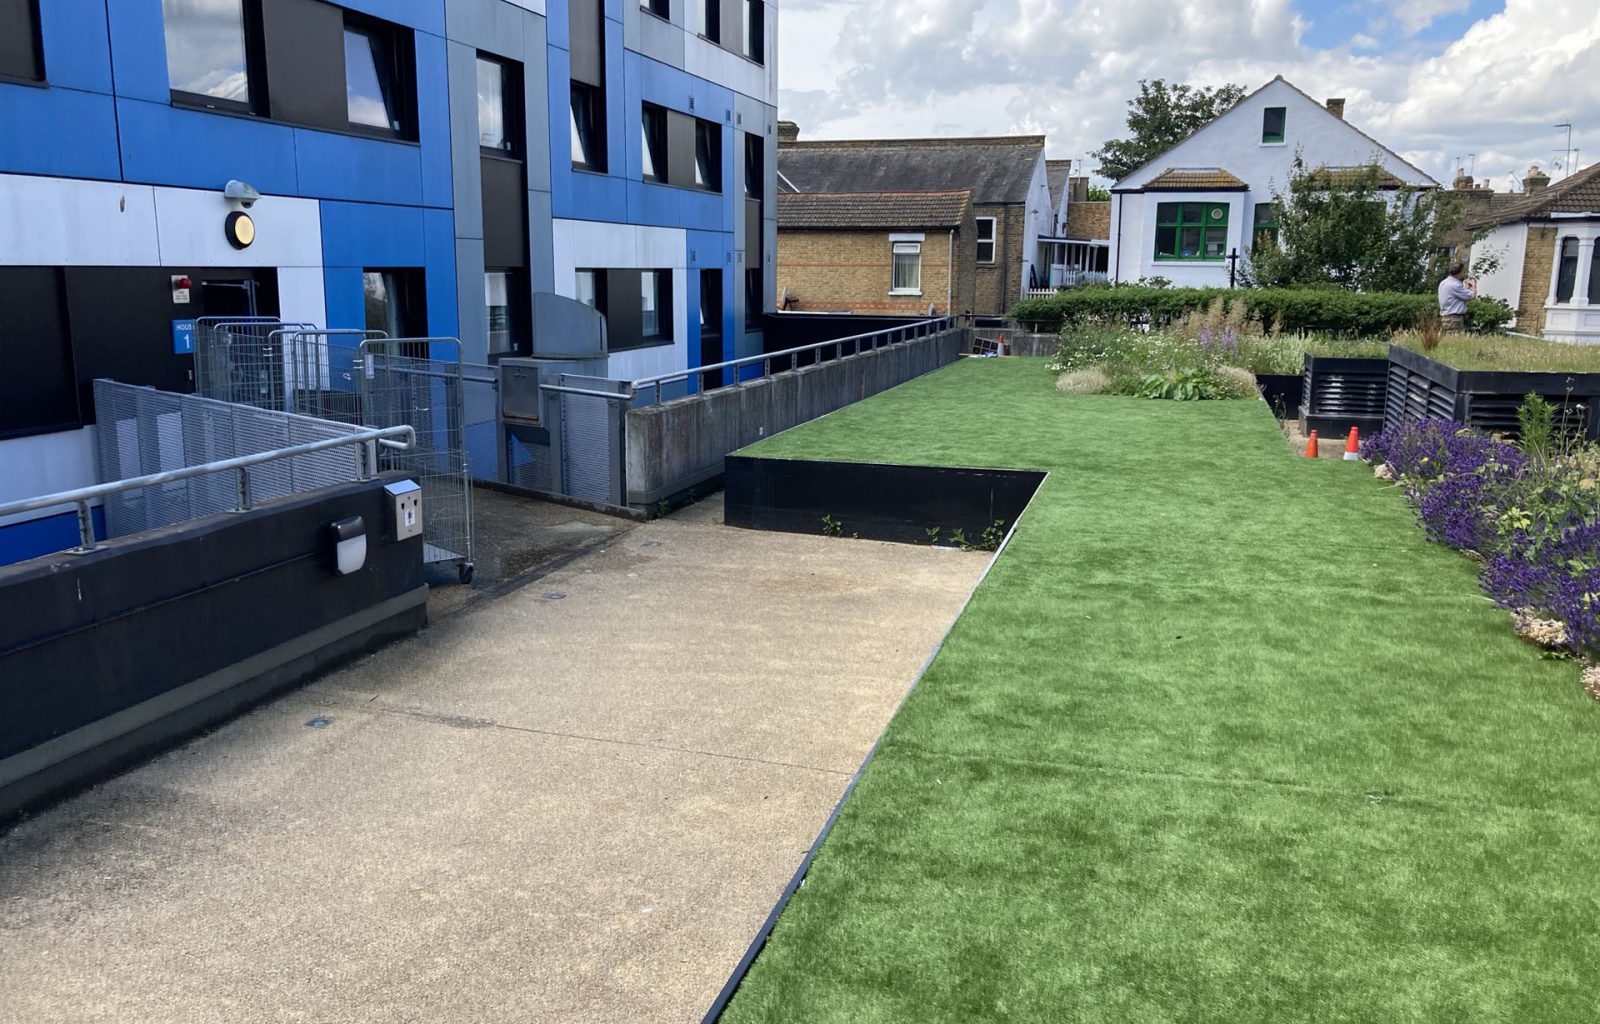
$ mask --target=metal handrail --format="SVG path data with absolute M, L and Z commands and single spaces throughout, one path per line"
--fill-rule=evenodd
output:
M 259 464 L 351 445 L 362 445 L 362 479 L 376 474 L 377 468 L 376 448 L 380 446 L 401 451 L 412 449 L 416 442 L 415 431 L 410 425 L 386 428 L 363 428 L 346 435 L 207 463 L 0 504 L 0 517 L 68 504 L 77 506 L 80 545 L 70 553 L 80 554 L 99 549 L 93 534 L 92 516 L 88 502 L 114 494 L 234 470 L 239 472 L 239 511 L 248 511 L 251 506 L 248 468 Z
M 770 376 L 770 365 L 772 360 L 835 347 L 835 358 L 841 358 L 844 344 L 853 344 L 852 355 L 861 353 L 863 341 L 896 334 L 901 336 L 887 344 L 893 344 L 938 333 L 953 324 L 952 318 L 947 316 L 924 320 L 900 326 L 837 339 L 814 343 L 785 350 L 695 367 L 631 381 L 635 394 L 647 386 L 654 389 L 652 404 L 659 404 L 661 397 L 661 385 L 682 379 L 689 379 L 698 374 L 762 363 L 764 376 Z M 881 347 L 874 343 L 873 348 Z

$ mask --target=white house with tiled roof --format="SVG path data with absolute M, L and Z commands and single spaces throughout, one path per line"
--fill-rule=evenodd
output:
M 1110 274 L 1113 281 L 1129 283 L 1157 276 L 1180 286 L 1228 286 L 1234 256 L 1245 259 L 1258 233 L 1275 231 L 1271 218 L 1273 190 L 1286 191 L 1297 152 L 1309 167 L 1322 167 L 1334 172 L 1378 163 L 1384 189 L 1440 187 L 1437 181 L 1346 121 L 1342 98 L 1319 102 L 1278 76 L 1179 143 L 1112 185 Z

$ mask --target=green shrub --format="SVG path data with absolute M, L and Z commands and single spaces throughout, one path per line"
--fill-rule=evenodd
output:
M 1159 328 L 1197 312 L 1209 311 L 1219 300 L 1226 311 L 1242 304 L 1242 320 L 1267 334 L 1321 332 L 1346 337 L 1387 336 L 1399 330 L 1411 328 L 1427 313 L 1438 309 L 1433 294 L 1365 293 L 1333 289 L 1293 289 L 1158 288 L 1139 285 L 1121 285 L 1109 288 L 1066 290 L 1044 298 L 1026 300 L 1013 306 L 1010 316 L 1036 332 L 1053 332 L 1082 327 Z M 1468 316 L 1474 330 L 1489 331 L 1501 329 L 1514 315 L 1508 306 L 1495 300 L 1476 299 L 1469 303 Z

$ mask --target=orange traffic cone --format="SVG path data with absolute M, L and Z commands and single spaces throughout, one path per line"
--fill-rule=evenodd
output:
M 1346 461 L 1359 461 L 1360 457 L 1359 452 L 1359 438 L 1358 427 L 1352 426 L 1348 437 L 1343 459 Z
M 1314 459 L 1319 457 L 1318 434 L 1317 430 L 1312 430 L 1309 435 L 1305 451 L 1305 457 Z

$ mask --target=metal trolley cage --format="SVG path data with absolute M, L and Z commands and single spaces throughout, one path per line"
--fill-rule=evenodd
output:
M 279 411 L 293 411 L 287 400 L 291 382 L 285 345 L 286 331 L 313 328 L 311 324 L 285 322 L 275 317 L 214 317 L 197 318 L 194 351 L 196 393 L 204 397 Z
M 362 425 L 372 427 L 413 426 L 417 437 L 411 450 L 379 453 L 385 468 L 403 471 L 415 479 L 422 489 L 425 563 L 455 562 L 461 583 L 470 583 L 474 574 L 472 477 L 468 452 L 464 377 L 459 338 L 367 338 L 360 343 L 354 364 Z M 454 351 L 454 358 L 433 358 L 432 353 L 441 346 Z

